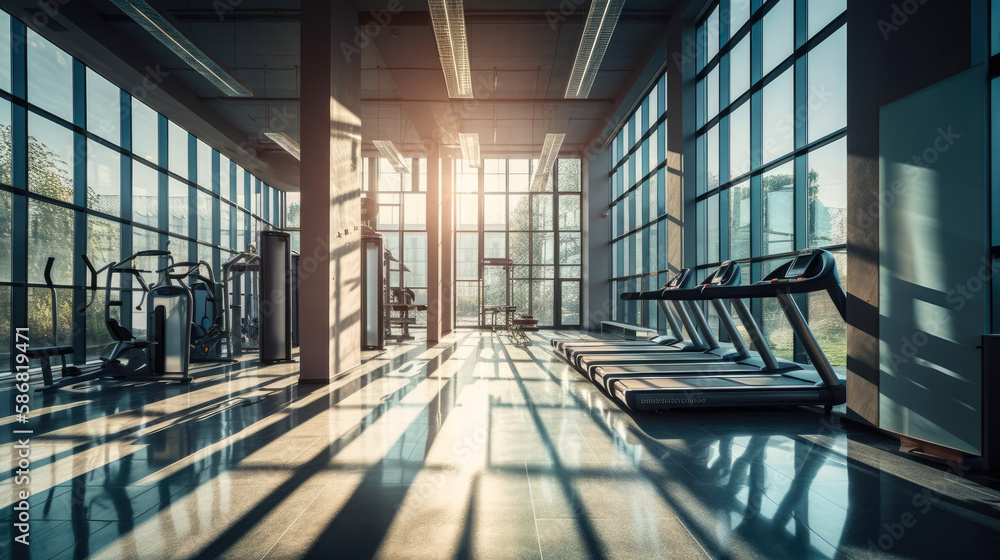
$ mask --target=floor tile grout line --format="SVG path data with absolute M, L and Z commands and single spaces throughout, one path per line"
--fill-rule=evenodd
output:
M 538 518 L 535 509 L 535 505 L 533 497 L 533 493 L 531 487 L 530 474 L 526 460 L 524 463 L 526 479 L 528 486 L 529 496 L 532 506 L 533 521 L 536 531 L 536 540 L 539 549 L 540 559 L 544 560 L 544 556 L 540 539 L 540 533 L 538 527 Z

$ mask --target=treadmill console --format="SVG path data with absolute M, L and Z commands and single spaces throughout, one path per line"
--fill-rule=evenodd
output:
M 816 253 L 812 250 L 806 250 L 799 253 L 789 267 L 785 275 L 785 279 L 791 280 L 800 278 L 805 274 L 816 255 Z
M 684 269 L 672 278 L 668 283 L 663 286 L 662 290 L 674 290 L 683 287 L 687 280 L 690 275 L 690 269 Z
M 710 285 L 720 285 L 729 284 L 732 276 L 735 274 L 739 274 L 739 265 L 734 261 L 724 261 L 714 274 L 711 281 Z

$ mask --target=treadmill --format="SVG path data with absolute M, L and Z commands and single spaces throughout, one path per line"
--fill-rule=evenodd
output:
M 776 298 L 796 337 L 803 345 L 812 365 L 794 364 L 794 369 L 783 367 L 774 358 L 762 337 L 754 342 L 761 354 L 764 364 L 719 363 L 715 364 L 635 366 L 628 371 L 600 370 L 601 381 L 615 399 L 635 412 L 687 407 L 741 406 L 822 405 L 829 409 L 846 401 L 846 391 L 808 326 L 793 295 L 826 291 L 841 315 L 846 320 L 846 295 L 840 283 L 834 257 L 824 250 L 805 250 L 757 283 L 747 286 L 705 286 L 700 297 L 708 301 L 730 300 L 742 318 L 746 307 L 741 298 Z M 622 294 L 632 298 L 636 294 Z
M 572 352 L 580 350 L 589 351 L 600 349 L 612 350 L 621 349 L 628 351 L 646 347 L 654 347 L 666 350 L 679 350 L 696 344 L 685 340 L 683 331 L 675 313 L 671 311 L 664 300 L 657 300 L 657 305 L 666 318 L 672 334 L 656 336 L 645 340 L 628 341 L 624 340 L 592 340 L 570 339 L 554 339 L 550 341 L 554 351 L 572 364 L 570 357 Z M 691 270 L 685 268 L 668 281 L 661 289 L 691 288 L 691 282 L 693 278 Z M 677 307 L 684 304 L 684 302 L 676 301 L 672 303 Z
M 694 301 L 700 301 L 702 292 L 708 286 L 733 286 L 739 283 L 741 276 L 741 265 L 733 261 L 727 261 L 695 288 L 622 294 L 622 300 L 658 300 L 683 301 L 696 320 L 698 327 L 689 326 L 689 332 L 701 331 L 700 348 L 690 348 L 688 352 L 667 351 L 647 348 L 639 352 L 620 353 L 595 351 L 573 352 L 572 363 L 589 378 L 593 379 L 593 369 L 602 366 L 647 365 L 707 363 L 747 360 L 755 358 L 748 350 L 734 325 L 726 325 L 726 319 L 731 323 L 728 312 L 720 301 L 716 310 L 732 341 L 732 346 L 721 347 L 711 329 L 700 306 L 690 304 Z

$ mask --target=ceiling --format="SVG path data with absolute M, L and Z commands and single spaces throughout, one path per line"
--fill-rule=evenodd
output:
M 369 140 L 392 139 L 409 157 L 419 155 L 427 138 L 442 137 L 445 146 L 457 145 L 457 132 L 478 132 L 483 155 L 537 155 L 547 132 L 566 132 L 563 153 L 579 152 L 600 133 L 662 40 L 676 0 L 628 0 L 588 99 L 564 100 L 567 79 L 589 5 L 588 0 L 465 0 L 468 43 L 475 99 L 448 100 L 425 0 L 399 0 L 405 10 L 396 14 L 386 13 L 387 0 L 355 0 L 362 25 L 390 16 L 386 24 L 369 27 L 379 31 L 362 50 L 362 132 L 366 154 L 377 154 Z M 184 90 L 182 103 L 227 135 L 230 141 L 261 160 L 261 172 L 281 188 L 296 189 L 298 181 L 296 160 L 264 137 L 263 132 L 280 131 L 299 138 L 299 2 L 271 0 L 148 0 L 152 5 L 176 19 L 216 60 L 231 68 L 255 93 L 251 98 L 227 98 L 107 0 L 86 0 L 86 11 L 79 2 L 66 6 L 76 11 L 65 16 L 75 23 L 92 15 L 88 33 L 109 29 L 143 56 L 130 53 L 133 68 L 141 58 L 157 62 L 168 73 L 172 92 Z M 33 2 L 23 0 L 27 12 Z

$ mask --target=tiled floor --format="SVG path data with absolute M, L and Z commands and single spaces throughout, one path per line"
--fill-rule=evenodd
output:
M 325 387 L 297 386 L 297 364 L 256 367 L 252 362 L 200 370 L 191 386 L 103 384 L 32 397 L 31 558 L 469 558 L 995 558 L 1000 540 L 1000 493 L 980 485 L 962 471 L 948 472 L 889 451 L 892 442 L 866 431 L 852 431 L 807 409 L 708 410 L 632 416 L 621 409 L 551 353 L 544 335 L 525 348 L 488 333 L 458 332 L 437 346 L 411 345 L 369 355 L 365 366 Z M 23 552 L 10 546 L 13 480 L 8 472 L 0 477 L 1 559 Z M 3 387 L 3 429 L 12 430 L 9 387 Z M 11 444 L 4 444 L 0 456 L 10 457 Z

